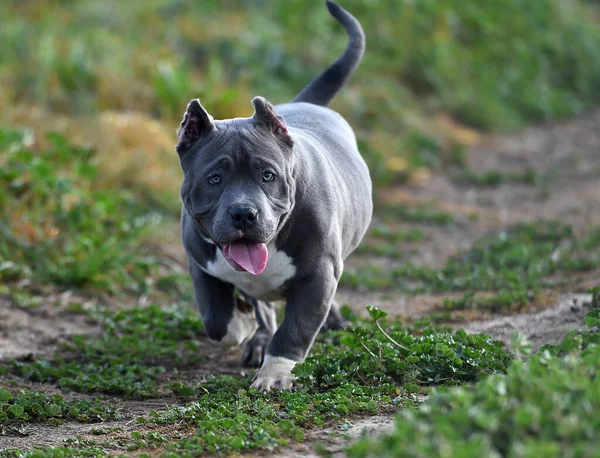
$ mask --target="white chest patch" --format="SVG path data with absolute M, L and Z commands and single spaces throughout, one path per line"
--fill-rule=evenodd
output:
M 206 268 L 203 268 L 207 273 L 221 280 L 232 284 L 239 289 L 254 298 L 260 300 L 271 301 L 283 299 L 279 291 L 284 283 L 295 275 L 297 269 L 293 264 L 292 260 L 285 252 L 276 250 L 275 247 L 268 247 L 269 256 L 266 268 L 260 275 L 254 275 L 248 272 L 240 272 L 235 270 L 225 259 L 218 248 L 215 261 L 208 262 Z

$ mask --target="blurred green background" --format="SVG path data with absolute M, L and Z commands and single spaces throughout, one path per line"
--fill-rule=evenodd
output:
M 324 2 L 300 0 L 279 1 L 150 0 L 143 2 L 53 0 L 3 1 L 0 5 L 0 96 L 4 122 L 18 122 L 36 128 L 70 129 L 47 117 L 58 115 L 84 122 L 86 127 L 72 126 L 75 134 L 98 123 L 87 118 L 104 112 L 100 136 L 93 132 L 77 136 L 100 149 L 131 150 L 162 147 L 170 154 L 177 124 L 188 100 L 198 95 L 216 118 L 251 115 L 250 99 L 259 93 L 275 103 L 287 102 L 342 51 L 347 40 L 342 27 L 328 15 Z M 354 79 L 333 104 L 357 129 L 363 150 L 377 178 L 384 180 L 396 172 L 402 180 L 411 168 L 438 166 L 441 151 L 472 140 L 471 132 L 460 130 L 456 123 L 482 129 L 515 129 L 529 122 L 574 115 L 600 101 L 600 37 L 598 1 L 586 0 L 346 0 L 341 3 L 363 23 L 369 44 L 365 59 Z M 44 110 L 37 120 L 31 110 Z M 134 132 L 111 133 L 120 128 Z M 172 155 L 167 162 L 177 163 Z
M 347 38 L 341 26 L 328 15 L 324 2 L 300 0 L 148 0 L 143 2 L 54 0 L 0 1 L 0 185 L 1 229 L 5 241 L 0 246 L 0 259 L 14 261 L 16 252 L 29 251 L 21 266 L 31 266 L 45 256 L 41 241 L 56 251 L 56 264 L 70 252 L 71 259 L 58 276 L 68 283 L 79 256 L 82 272 L 74 281 L 83 284 L 105 267 L 102 260 L 117 252 L 123 258 L 136 250 L 136 245 L 124 250 L 118 241 L 137 229 L 127 224 L 143 205 L 172 216 L 179 210 L 180 167 L 174 150 L 175 132 L 188 100 L 198 96 L 216 119 L 252 115 L 251 98 L 261 94 L 274 103 L 286 102 L 333 61 L 345 47 Z M 378 189 L 409 181 L 425 181 L 431 170 L 448 165 L 462 166 L 464 148 L 475 142 L 483 130 L 516 130 L 525 124 L 577 115 L 600 101 L 600 3 L 596 0 L 346 0 L 339 2 L 362 22 L 367 38 L 367 52 L 362 65 L 333 105 L 354 127 Z M 96 251 L 99 265 L 87 268 L 82 260 Z M 20 275 L 15 266 L 4 267 L 5 275 Z M 112 249 L 105 242 L 107 234 L 114 237 Z M 80 223 L 94 219 L 98 228 Z M 118 209 L 123 220 L 113 221 Z

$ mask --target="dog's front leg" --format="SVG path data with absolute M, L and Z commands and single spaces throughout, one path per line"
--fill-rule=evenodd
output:
M 245 299 L 254 305 L 256 320 L 258 324 L 258 328 L 253 337 L 245 342 L 242 357 L 242 364 L 251 367 L 259 367 L 262 365 L 266 351 L 274 333 L 275 333 L 277 326 L 275 309 L 272 303 L 261 301 L 247 297 Z
M 206 335 L 212 340 L 227 346 L 236 346 L 253 336 L 258 326 L 256 321 L 254 308 L 252 304 L 234 295 L 234 286 L 209 275 L 197 266 L 194 261 L 190 259 L 190 272 L 194 288 L 196 303 L 200 311 Z
M 252 387 L 262 391 L 268 391 L 272 388 L 281 389 L 290 389 L 295 379 L 291 372 L 294 366 L 305 358 L 319 331 L 326 319 L 334 297 L 337 285 L 337 280 L 334 274 L 333 266 L 328 264 L 317 269 L 304 279 L 294 282 L 287 294 L 287 303 L 283 321 L 275 333 L 267 350 L 263 365 L 255 376 Z

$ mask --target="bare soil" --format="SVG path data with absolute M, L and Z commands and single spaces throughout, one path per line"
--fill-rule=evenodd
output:
M 71 313 L 67 307 L 69 300 L 78 300 L 70 294 L 52 294 L 36 296 L 40 303 L 29 305 L 25 305 L 12 296 L 6 295 L 0 295 L 0 360 L 23 359 L 32 355 L 49 357 L 60 343 L 67 340 L 71 336 L 79 334 L 90 334 L 94 332 L 99 332 L 99 328 L 83 314 Z M 81 301 L 89 304 L 93 302 L 87 299 Z

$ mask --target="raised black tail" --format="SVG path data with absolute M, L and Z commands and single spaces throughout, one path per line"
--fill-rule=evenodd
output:
M 349 37 L 349 43 L 342 55 L 320 75 L 305 87 L 295 98 L 292 102 L 305 102 L 323 106 L 327 106 L 348 80 L 360 62 L 364 53 L 365 47 L 365 37 L 361 26 L 357 19 L 341 7 L 332 1 L 326 0 L 327 6 L 330 13 L 335 19 L 343 25 Z

